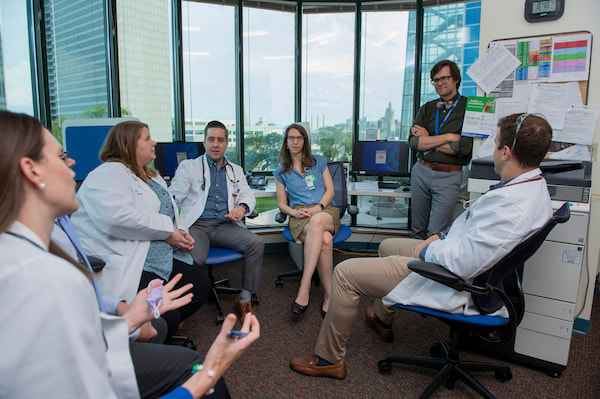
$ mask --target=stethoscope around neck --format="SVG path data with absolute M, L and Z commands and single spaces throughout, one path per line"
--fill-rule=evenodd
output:
M 234 167 L 228 162 L 227 158 L 223 158 L 225 163 L 224 168 L 225 166 L 225 174 L 227 179 L 233 184 L 235 184 L 239 183 L 239 179 L 236 179 Z M 202 191 L 204 191 L 206 186 L 205 167 L 205 162 L 208 162 L 208 158 L 205 153 L 203 156 L 206 159 L 203 159 L 201 163 L 202 165 L 202 177 L 203 179 L 201 187 Z M 227 172 L 227 166 L 229 166 L 230 167 L 233 178 L 234 179 L 230 178 Z

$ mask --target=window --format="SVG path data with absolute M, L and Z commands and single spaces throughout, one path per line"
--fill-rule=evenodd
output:
M 247 7 L 244 10 L 243 26 L 244 50 L 244 159 L 246 171 L 273 171 L 278 165 L 278 155 L 282 144 L 283 132 L 286 126 L 294 122 L 294 99 L 295 37 L 294 33 L 295 13 L 251 8 Z
M 107 47 L 105 11 L 104 0 L 44 0 L 46 45 L 47 49 L 48 80 L 52 124 L 54 133 L 60 132 L 64 119 L 108 117 Z
M 27 4 L 23 2 L 16 2 L 12 0 L 1 0 L 0 5 L 1 24 L 0 43 L 0 109 L 5 109 L 10 111 L 34 115 L 34 110 L 31 77 L 30 57 L 29 53 L 34 50 L 29 48 L 27 13 Z
M 402 105 L 406 63 L 413 63 L 413 59 L 407 60 L 406 55 L 409 11 L 398 11 L 394 12 L 363 12 L 362 19 L 362 28 L 361 73 L 359 106 L 360 110 L 358 140 L 400 140 L 403 136 L 398 118 Z
M 204 141 L 204 128 L 210 120 L 220 120 L 229 130 L 229 142 L 226 155 L 230 161 L 237 162 L 237 144 L 235 72 L 236 59 L 235 54 L 235 8 L 231 6 L 215 5 L 184 1 L 182 5 L 184 87 L 184 100 L 186 141 Z
M 303 17 L 302 48 L 302 122 L 309 122 L 312 153 L 321 154 L 327 161 L 349 161 L 351 156 L 353 103 L 355 17 L 353 12 L 322 12 L 314 5 L 304 5 L 306 12 Z
M 119 74 L 121 113 L 123 117 L 134 117 L 147 124 L 151 133 L 152 139 L 158 142 L 172 142 L 174 121 L 173 100 L 172 35 L 170 0 L 154 0 L 151 7 L 146 0 L 117 0 L 117 11 Z

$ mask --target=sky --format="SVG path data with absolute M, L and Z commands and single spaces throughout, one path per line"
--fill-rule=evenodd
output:
M 186 118 L 235 119 L 235 89 L 234 8 L 221 6 L 183 2 L 185 100 Z M 244 98 L 246 120 L 254 125 L 261 117 L 280 126 L 288 125 L 294 119 L 294 14 L 247 8 L 244 13 Z M 344 123 L 352 116 L 354 53 L 354 14 L 305 14 L 303 24 L 302 118 L 314 125 Z M 360 114 L 370 120 L 376 120 L 383 116 L 390 101 L 398 115 L 401 107 L 405 61 L 408 18 L 408 12 L 363 13 L 363 47 Z M 2 19 L 2 45 L 8 108 L 15 111 L 32 113 L 31 83 L 25 2 L 10 0 L 0 0 Z
M 184 33 L 184 62 L 186 117 L 203 118 L 235 119 L 235 86 L 234 19 L 233 8 L 193 3 L 184 3 L 183 17 Z M 289 124 L 293 120 L 294 76 L 294 14 L 252 9 L 247 9 L 244 15 L 244 65 L 246 74 L 244 84 L 247 122 L 256 123 L 260 117 L 281 126 Z M 346 122 L 352 115 L 354 56 L 354 14 L 330 14 L 304 15 L 303 56 L 302 118 L 314 125 L 324 118 L 327 125 Z M 407 37 L 408 12 L 369 13 L 364 19 L 363 33 L 367 38 L 363 51 L 366 56 L 363 69 L 361 100 L 365 100 L 360 114 L 374 121 L 383 116 L 390 102 L 398 114 L 401 108 Z
M 12 111 L 33 114 L 33 108 L 31 84 L 31 74 L 29 58 L 29 46 L 27 24 L 26 2 L 22 1 L 8 0 L 0 0 L 0 6 L 2 29 L 2 47 L 7 107 Z

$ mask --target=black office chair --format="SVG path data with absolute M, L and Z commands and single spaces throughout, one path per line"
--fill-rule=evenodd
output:
M 475 334 L 490 345 L 500 345 L 513 338 L 524 313 L 524 297 L 520 282 L 520 275 L 524 262 L 534 254 L 556 224 L 566 222 L 570 216 L 569 204 L 565 202 L 554 214 L 550 221 L 533 235 L 518 245 L 491 269 L 476 278 L 473 284 L 466 283 L 464 280 L 440 265 L 422 261 L 412 261 L 407 265 L 412 271 L 459 291 L 466 291 L 470 293 L 481 315 L 466 316 L 462 314 L 453 314 L 418 306 L 394 305 L 398 308 L 436 317 L 450 326 L 450 346 L 441 341 L 431 346 L 430 352 L 433 357 L 417 357 L 391 356 L 379 361 L 378 365 L 380 374 L 390 374 L 392 369 L 391 363 L 404 363 L 439 370 L 439 372 L 419 398 L 428 398 L 444 381 L 448 389 L 453 389 L 456 381 L 461 380 L 485 398 L 495 398 L 488 390 L 470 375 L 471 372 L 487 371 L 494 372 L 497 379 L 502 382 L 510 380 L 513 376 L 510 367 L 502 365 L 459 360 L 459 337 L 463 334 Z M 509 319 L 490 315 L 505 305 L 509 314 Z
M 341 219 L 346 211 L 351 215 L 358 215 L 358 207 L 348 204 L 347 185 L 345 172 L 343 162 L 330 162 L 327 166 L 333 181 L 335 191 L 333 201 L 336 207 L 338 207 Z M 347 240 L 351 236 L 352 232 L 349 226 L 342 224 L 333 239 L 333 245 Z M 283 278 L 302 276 L 303 269 L 297 269 L 292 271 L 286 272 L 278 275 L 275 283 L 277 287 L 283 287 Z M 287 225 L 283 231 L 284 237 L 291 242 L 295 242 Z M 276 215 L 275 220 L 279 223 L 285 222 L 287 215 L 281 212 Z M 317 276 L 317 272 L 314 278 L 318 283 Z

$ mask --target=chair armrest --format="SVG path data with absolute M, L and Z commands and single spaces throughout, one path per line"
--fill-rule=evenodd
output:
M 347 209 L 346 210 L 348 214 L 352 215 L 356 215 L 359 213 L 359 209 L 358 206 L 354 205 L 347 205 Z
M 282 212 L 278 212 L 275 217 L 275 221 L 279 223 L 284 223 L 287 218 L 287 216 L 286 214 Z
M 256 218 L 259 214 L 255 208 L 250 214 L 245 217 L 251 219 L 252 219 Z
M 93 272 L 100 272 L 105 266 L 105 261 L 101 259 L 94 256 L 88 255 L 87 257 L 90 264 L 92 268 Z
M 485 295 L 489 293 L 489 287 L 485 286 L 478 286 L 465 282 L 463 279 L 439 264 L 417 260 L 408 262 L 408 267 L 410 270 L 439 283 L 445 285 L 458 291 L 465 291 L 479 295 Z
M 412 271 L 432 280 L 452 288 L 459 291 L 464 291 L 461 283 L 465 283 L 464 280 L 439 264 L 417 260 L 408 262 L 408 268 Z

